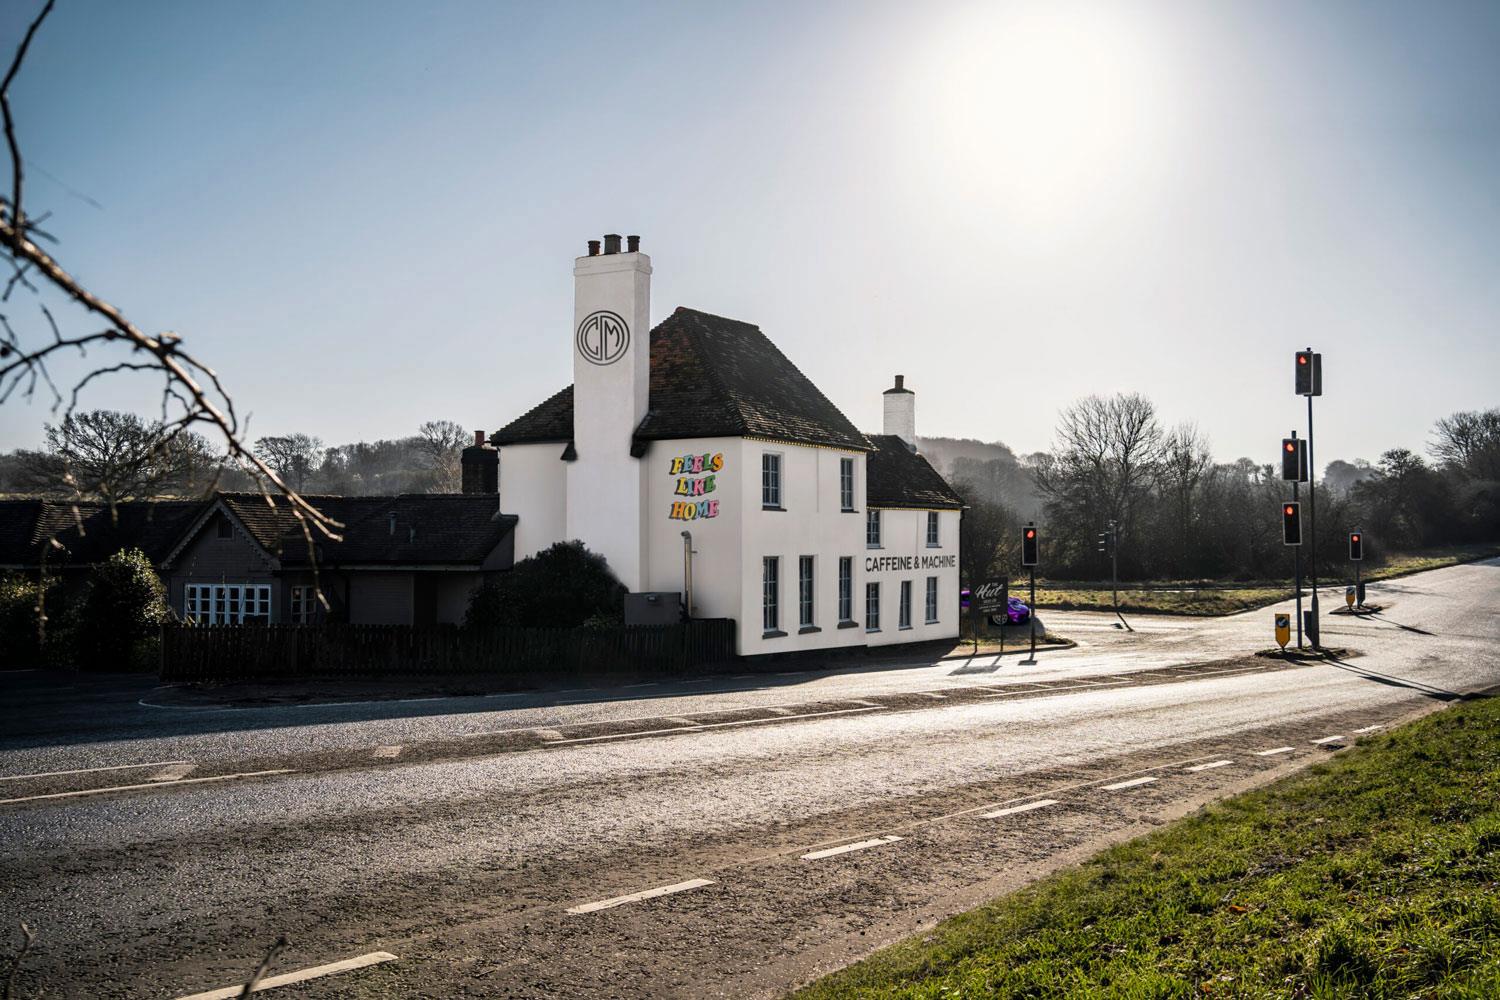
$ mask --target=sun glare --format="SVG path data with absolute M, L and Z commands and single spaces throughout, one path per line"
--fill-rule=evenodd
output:
M 1061 222 L 1085 213 L 1102 199 L 1142 183 L 1163 154 L 1163 63 L 1147 22 L 1105 5 L 1051 4 L 973 7 L 944 27 L 929 57 L 919 92 L 936 133 L 931 151 L 946 183 L 1017 218 L 1037 222 Z

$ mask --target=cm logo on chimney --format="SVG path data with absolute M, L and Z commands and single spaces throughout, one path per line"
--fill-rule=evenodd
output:
M 630 332 L 627 322 L 616 313 L 608 310 L 597 310 L 585 317 L 577 329 L 576 342 L 579 353 L 592 364 L 606 366 L 618 361 L 627 351 L 630 341 Z

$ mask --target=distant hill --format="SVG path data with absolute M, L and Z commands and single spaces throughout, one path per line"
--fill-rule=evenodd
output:
M 1003 505 L 1024 516 L 1036 516 L 1039 503 L 1031 474 L 1008 446 L 1000 442 L 986 442 L 978 440 L 918 436 L 918 449 L 939 472 L 950 482 L 978 498 Z

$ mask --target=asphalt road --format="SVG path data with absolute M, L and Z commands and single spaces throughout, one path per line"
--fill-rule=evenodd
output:
M 22 968 L 20 996 L 179 997 L 241 982 L 279 934 L 292 939 L 271 968 L 277 974 L 384 951 L 397 960 L 276 990 L 286 996 L 772 996 L 950 914 L 1225 795 L 1306 765 L 1375 730 L 1500 683 L 1500 564 L 1489 561 L 1370 586 L 1370 598 L 1387 606 L 1378 618 L 1326 618 L 1324 641 L 1353 651 L 1340 663 L 1299 666 L 1245 656 L 1270 644 L 1271 609 L 1222 619 L 1132 618 L 1133 634 L 1094 614 L 1049 614 L 1049 627 L 1081 641 L 1078 649 L 1041 653 L 1034 665 L 1014 656 L 714 679 L 616 689 L 394 702 L 249 708 L 179 705 L 151 681 L 0 672 L 0 921 L 35 927 L 38 942 Z M 602 904 L 669 887 L 650 898 Z

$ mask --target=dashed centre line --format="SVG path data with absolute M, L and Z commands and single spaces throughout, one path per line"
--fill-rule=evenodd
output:
M 0 776 L 0 781 L 9 781 L 99 772 L 133 769 L 142 769 L 190 763 L 183 760 L 168 760 L 135 764 L 107 766 L 5 776 Z
M 886 836 L 811 852 L 801 855 L 801 860 L 818 860 L 872 848 L 900 841 L 903 837 L 892 835 Z
M 582 904 L 567 908 L 566 912 L 573 914 L 583 914 L 611 908 L 630 903 L 687 891 L 715 884 L 714 880 L 700 878 L 670 885 L 656 887 L 625 895 L 599 901 Z
M 1272 756 L 1295 751 L 1295 747 L 1289 746 L 1280 747 L 1256 752 L 1256 756 Z
M 403 750 L 403 745 L 388 745 L 376 747 L 372 755 L 375 759 L 394 759 L 400 756 Z
M 173 787 L 192 784 L 219 782 L 242 778 L 267 776 L 294 773 L 293 769 L 275 769 L 269 770 L 193 778 L 188 778 L 167 782 L 152 782 L 52 793 L 5 799 L 0 799 L 0 805 L 20 803 L 32 801 L 60 799 L 89 796 L 113 792 L 137 790 L 151 788 Z
M 1231 765 L 1235 762 L 1228 758 L 1219 760 L 1192 766 L 1185 768 L 1189 772 L 1198 772 Z
M 1147 776 L 1114 783 L 1101 786 L 1103 790 L 1111 790 L 1109 791 L 1121 790 L 1156 782 L 1159 778 L 1152 776 Z
M 147 781 L 155 783 L 174 782 L 181 780 L 196 769 L 196 765 L 189 763 L 183 763 L 170 766 L 148 777 Z
M 1331 735 L 1311 741 L 1315 745 L 1321 745 L 1336 742 L 1345 738 L 1341 735 Z
M 308 981 L 314 979 L 399 960 L 394 954 L 382 951 L 377 951 L 353 958 L 263 979 L 252 992 L 257 992 Z M 229 1000 L 244 995 L 244 984 L 232 986 L 181 997 L 177 1000 Z
M 1356 734 L 1362 734 L 1371 732 L 1383 728 L 1383 724 L 1375 724 L 1354 730 L 1352 731 Z
M 711 729 L 807 719 L 875 711 L 884 706 L 872 706 L 810 713 L 783 715 L 778 714 L 770 717 L 714 723 L 701 723 L 662 729 L 550 740 L 544 744 L 548 746 L 616 740 L 634 737 L 701 731 Z
M 1043 799 L 1028 803 L 1009 807 L 986 813 L 981 814 L 981 818 L 992 819 L 1036 810 L 1058 804 L 1059 800 L 1051 799 Z

